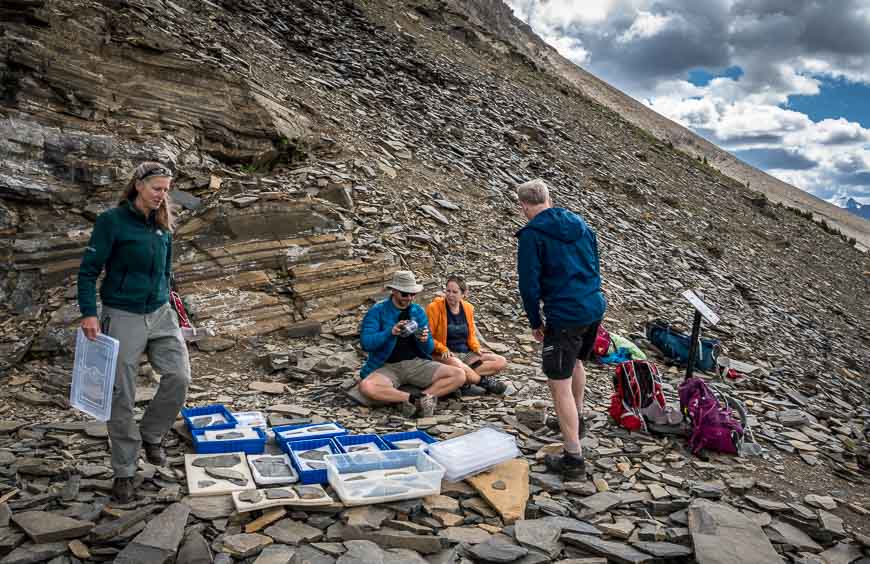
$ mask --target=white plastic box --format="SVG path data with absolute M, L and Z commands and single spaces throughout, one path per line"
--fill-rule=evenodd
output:
M 108 421 L 111 415 L 113 392 L 119 346 L 119 341 L 107 335 L 99 333 L 94 341 L 89 340 L 80 327 L 77 332 L 72 383 L 70 393 L 70 404 L 77 409 L 94 417 L 99 421 Z
M 443 441 L 437 442 L 429 446 L 429 455 L 445 469 L 445 479 L 452 482 L 459 481 L 488 469 L 493 466 L 521 455 L 514 436 L 486 427 L 459 437 Z
M 330 455 L 325 458 L 329 483 L 345 505 L 352 506 L 382 503 L 440 494 L 441 483 L 445 469 L 421 450 L 396 450 L 388 451 Z

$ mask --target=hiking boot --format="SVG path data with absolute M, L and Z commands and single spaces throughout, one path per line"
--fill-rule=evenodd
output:
M 484 395 L 487 391 L 479 385 L 469 384 L 464 384 L 458 391 L 460 397 L 476 397 Z
M 576 456 L 565 452 L 561 455 L 550 454 L 545 456 L 545 466 L 551 471 L 573 480 L 579 480 L 586 481 L 585 461 L 582 455 Z
M 551 430 L 556 431 L 562 431 L 559 425 L 559 421 L 557 416 L 548 417 L 547 417 L 545 422 L 546 426 Z M 587 433 L 584 417 L 580 416 L 578 423 L 579 438 L 584 438 Z
M 417 408 L 415 404 L 408 401 L 400 403 L 400 410 L 402 415 L 406 418 L 410 418 L 414 416 L 417 412 Z
M 125 478 L 115 478 L 112 487 L 112 498 L 120 504 L 126 504 L 133 500 L 134 494 L 134 477 L 127 477 Z
M 143 441 L 143 446 L 147 462 L 153 465 L 161 467 L 166 465 L 166 455 L 161 443 L 154 444 Z
M 424 394 L 416 400 L 417 408 L 417 417 L 420 418 L 433 417 L 437 403 L 437 397 L 428 394 Z
M 503 382 L 494 378 L 493 376 L 481 376 L 480 381 L 478 385 L 489 393 L 496 395 L 502 395 L 506 391 L 507 385 Z

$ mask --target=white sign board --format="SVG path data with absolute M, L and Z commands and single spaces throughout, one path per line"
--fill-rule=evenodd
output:
M 720 319 L 718 315 L 714 312 L 697 296 L 693 290 L 686 290 L 682 294 L 711 325 L 716 325 Z

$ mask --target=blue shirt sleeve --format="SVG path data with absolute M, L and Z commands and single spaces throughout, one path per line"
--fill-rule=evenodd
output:
M 519 234 L 518 266 L 519 287 L 524 309 L 532 329 L 537 329 L 543 325 L 540 309 L 541 288 L 540 283 L 541 267 L 540 258 L 537 251 L 536 238 L 532 230 L 526 229 Z
M 384 348 L 389 338 L 393 337 L 392 332 L 392 324 L 385 328 L 381 328 L 381 314 L 382 306 L 375 304 L 365 315 L 361 323 L 360 334 L 360 338 L 362 349 L 367 352 L 372 352 Z

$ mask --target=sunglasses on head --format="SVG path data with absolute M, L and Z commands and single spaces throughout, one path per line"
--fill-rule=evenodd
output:
M 144 180 L 151 177 L 155 177 L 159 176 L 172 178 L 173 174 L 167 167 L 160 166 L 147 170 L 138 176 L 138 180 Z

